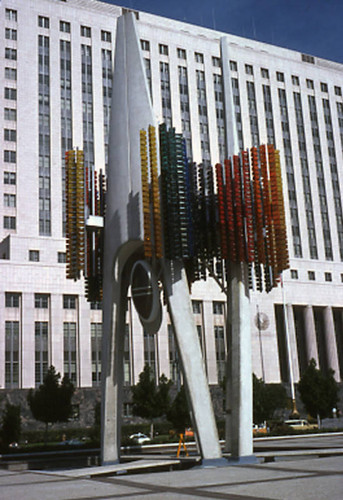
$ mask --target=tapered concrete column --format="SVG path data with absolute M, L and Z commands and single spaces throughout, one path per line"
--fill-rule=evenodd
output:
M 287 303 L 286 307 L 287 319 L 288 330 L 289 350 L 288 354 L 290 358 L 289 369 L 293 372 L 290 376 L 295 381 L 299 380 L 300 375 L 299 372 L 299 363 L 297 353 L 297 346 L 295 326 L 294 318 L 294 314 L 292 304 Z
M 231 328 L 231 340 L 230 344 L 231 352 L 229 352 L 231 373 L 228 382 L 229 387 L 227 391 L 227 395 L 230 399 L 229 404 L 230 408 L 230 412 L 227 416 L 227 425 L 230 436 L 230 450 L 232 459 L 242 459 L 253 456 L 252 423 L 252 376 L 251 343 L 250 306 L 248 283 L 248 272 L 246 264 L 233 264 L 231 270 L 230 296 Z
M 180 355 L 193 418 L 193 422 L 197 432 L 199 446 L 203 461 L 217 460 L 222 458 L 214 414 L 200 345 L 194 321 L 190 296 L 185 270 L 181 261 L 166 261 L 164 263 L 164 284 L 170 316 L 173 326 Z
M 315 328 L 313 309 L 311 305 L 305 306 L 304 313 L 305 334 L 306 344 L 306 354 L 307 364 L 313 358 L 316 362 L 318 367 L 319 362 L 317 342 Z
M 332 308 L 328 305 L 324 310 L 324 331 L 326 347 L 327 359 L 328 367 L 335 371 L 334 376 L 339 383 L 340 379 L 340 375 L 338 355 L 334 323 Z

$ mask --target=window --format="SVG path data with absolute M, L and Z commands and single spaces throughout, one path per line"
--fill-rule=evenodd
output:
M 315 62 L 315 60 L 313 56 L 307 55 L 306 54 L 302 54 L 301 57 L 302 57 L 302 61 L 305 62 L 306 62 L 314 64 Z
M 201 314 L 201 301 L 193 300 L 192 301 L 192 309 L 194 314 Z
M 5 28 L 5 38 L 11 40 L 17 40 L 17 30 L 15 29 L 9 28 Z
M 44 28 L 49 29 L 49 18 L 42 16 L 38 16 L 38 26 Z
M 215 325 L 214 328 L 215 343 L 216 351 L 217 374 L 218 378 L 218 384 L 224 380 L 226 369 L 226 346 L 224 328 L 223 326 L 219 326 Z
M 40 322 L 35 322 L 35 384 L 37 388 L 42 384 L 45 376 L 48 370 L 49 361 L 48 356 L 48 322 L 44 321 L 44 322 L 38 321 Z
M 262 78 L 269 78 L 269 70 L 265 68 L 261 68 L 261 74 Z
M 5 18 L 8 20 L 17 22 L 17 11 L 12 9 L 5 9 Z
M 284 82 L 284 73 L 280 72 L 276 72 L 276 75 L 277 81 L 282 82 Z
M 298 271 L 294 269 L 292 269 L 290 270 L 291 274 L 291 278 L 294 279 L 298 279 Z
M 95 386 L 99 385 L 101 380 L 101 353 L 102 331 L 102 323 L 91 323 L 91 336 L 92 370 L 92 385 Z
M 5 99 L 14 100 L 16 100 L 17 96 L 17 92 L 16 89 L 12 88 L 9 88 L 5 87 L 4 91 L 4 95 Z
M 314 84 L 313 80 L 307 79 L 306 80 L 306 85 L 308 89 L 314 89 Z
M 86 26 L 81 26 L 80 29 L 81 36 L 89 38 L 91 38 L 91 28 Z
M 328 282 L 332 282 L 332 273 L 330 272 L 326 272 L 324 273 L 325 281 Z
M 195 55 L 195 61 L 199 63 L 203 64 L 204 60 L 203 54 L 201 53 L 195 52 L 194 57 Z
M 142 40 L 140 41 L 141 43 L 141 47 L 143 51 L 150 51 L 150 42 L 146 40 Z
M 246 64 L 245 66 L 245 70 L 246 74 L 251 75 L 253 75 L 253 67 L 252 65 Z
M 64 252 L 58 252 L 58 263 L 66 263 L 66 253 Z
M 68 375 L 71 381 L 75 384 L 77 381 L 77 354 L 76 331 L 76 323 L 72 322 L 66 322 L 63 324 L 64 338 L 64 375 Z
M 178 58 L 186 60 L 186 50 L 179 48 L 177 48 L 177 56 Z
M 308 271 L 308 279 L 311 281 L 315 281 L 315 272 L 313 271 Z
M 15 142 L 16 140 L 16 130 L 12 129 L 4 129 L 4 140 L 7 141 Z
M 39 262 L 40 258 L 39 250 L 29 250 L 29 260 L 33 262 Z
M 4 162 L 7 163 L 16 163 L 16 153 L 15 151 L 5 150 L 4 153 Z
M 223 302 L 214 301 L 213 304 L 213 314 L 215 314 L 222 315 L 224 312 L 224 306 Z
M 293 85 L 295 85 L 299 86 L 299 78 L 298 76 L 292 75 L 292 81 Z
M 101 40 L 105 42 L 111 42 L 112 40 L 111 32 L 107 31 L 101 30 Z
M 12 207 L 12 208 L 16 207 L 16 195 L 12 194 L 4 193 L 4 206 L 7 207 Z
M 237 71 L 237 62 L 232 60 L 230 60 L 230 67 L 231 71 Z
M 19 373 L 20 351 L 20 342 L 19 336 L 20 332 L 19 327 L 19 321 L 6 321 L 5 324 L 5 388 L 15 388 L 19 387 Z
M 94 301 L 90 303 L 90 309 L 93 310 L 102 310 L 102 302 L 98 302 Z
M 49 305 L 49 294 L 40 293 L 36 293 L 35 296 L 35 308 L 44 309 L 48 309 Z
M 212 59 L 212 65 L 215 67 L 219 67 L 221 66 L 220 62 L 220 58 L 218 57 L 213 56 Z
M 17 70 L 14 68 L 10 68 L 6 67 L 5 70 L 5 78 L 7 79 L 16 81 L 17 79 Z
M 5 292 L 5 307 L 14 308 L 19 308 L 20 302 L 20 295 L 22 294 L 15 292 Z
M 60 30 L 61 32 L 70 33 L 70 23 L 65 21 L 60 21 Z
M 5 59 L 12 60 L 17 60 L 17 50 L 13 48 L 6 47 L 5 50 Z
M 4 184 L 15 185 L 16 183 L 16 174 L 15 172 L 11 172 L 5 171 L 4 174 L 4 181 L 3 179 Z
M 16 121 L 16 109 L 8 108 L 4 108 L 4 119 L 8 121 Z
M 325 83 L 321 82 L 320 84 L 321 88 L 321 91 L 327 93 L 328 91 L 328 85 Z
M 334 89 L 335 95 L 340 96 L 342 96 L 342 91 L 341 87 L 337 86 L 335 86 Z
M 162 55 L 168 55 L 169 51 L 168 50 L 168 46 L 163 44 L 159 44 L 159 53 Z
M 12 216 L 4 216 L 3 221 L 3 225 L 4 229 L 10 229 L 15 230 L 16 228 L 16 218 Z
M 74 295 L 63 295 L 63 308 L 66 309 L 76 309 L 76 301 L 77 297 Z

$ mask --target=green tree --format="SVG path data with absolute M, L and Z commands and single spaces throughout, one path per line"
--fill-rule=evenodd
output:
M 191 426 L 191 420 L 188 403 L 186 395 L 185 387 L 181 386 L 180 390 L 177 394 L 167 414 L 168 420 L 172 423 L 174 428 L 179 434 L 183 434 L 186 428 Z
M 7 402 L 5 409 L 2 416 L 1 427 L 1 439 L 4 446 L 6 449 L 10 443 L 19 441 L 21 433 L 21 426 L 20 405 L 14 405 Z
M 153 435 L 153 420 L 166 414 L 170 405 L 170 397 L 169 395 L 170 387 L 172 383 L 162 374 L 159 380 L 159 384 L 158 388 L 151 368 L 147 363 L 139 376 L 139 381 L 132 389 L 133 414 L 150 420 L 152 425 L 151 430 L 151 435 Z
M 167 378 L 163 373 L 159 380 L 159 384 L 157 390 L 157 405 L 159 409 L 158 412 L 160 416 L 166 415 L 170 407 L 170 389 L 173 381 L 167 379 Z
M 265 384 L 263 380 L 258 378 L 253 373 L 253 419 L 256 424 L 262 423 L 265 420 L 273 418 L 274 413 L 277 409 L 286 407 L 287 401 L 287 394 L 285 388 L 279 384 Z
M 67 422 L 72 413 L 72 407 L 71 400 L 75 389 L 68 376 L 64 376 L 60 384 L 61 374 L 56 372 L 55 367 L 51 366 L 44 378 L 43 383 L 37 390 L 30 389 L 27 399 L 31 411 L 35 419 L 44 422 L 46 427 L 45 438 L 45 443 L 47 439 L 48 426 L 58 422 Z
M 334 371 L 330 369 L 326 376 L 323 372 L 316 368 L 316 361 L 311 359 L 307 368 L 300 380 L 298 386 L 299 393 L 307 411 L 312 417 L 316 417 L 321 419 L 330 416 L 333 408 L 337 407 L 338 397 L 338 385 L 334 378 Z

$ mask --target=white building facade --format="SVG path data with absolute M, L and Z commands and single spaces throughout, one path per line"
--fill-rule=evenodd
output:
M 312 357 L 325 372 L 333 368 L 337 380 L 343 380 L 343 226 L 342 203 L 343 179 L 343 65 L 277 47 L 137 11 L 137 23 L 156 118 L 184 133 L 188 154 L 197 162 L 218 163 L 228 155 L 226 137 L 229 120 L 226 115 L 228 94 L 232 93 L 240 149 L 271 142 L 280 150 L 291 268 L 283 275 L 284 284 L 268 294 L 251 293 L 251 323 L 254 373 L 268 382 L 288 382 L 290 363 L 296 382 Z M 83 282 L 66 280 L 65 257 L 65 225 L 66 217 L 64 152 L 74 146 L 84 150 L 86 163 L 106 170 L 116 20 L 123 8 L 93 0 L 0 0 L 1 73 L 0 116 L 0 389 L 36 387 L 41 383 L 47 367 L 52 363 L 61 374 L 67 373 L 78 387 L 99 386 L 101 369 L 101 304 L 89 304 L 85 299 Z M 193 308 L 210 384 L 217 384 L 224 376 L 226 354 L 226 298 L 214 280 L 196 283 L 192 288 Z M 134 384 L 147 361 L 159 376 L 163 373 L 174 381 L 178 379 L 178 358 L 167 312 L 157 336 L 145 335 L 129 299 L 125 348 L 125 380 L 128 385 Z

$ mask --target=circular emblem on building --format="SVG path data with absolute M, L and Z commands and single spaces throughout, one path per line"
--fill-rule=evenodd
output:
M 262 330 L 266 330 L 269 326 L 270 323 L 269 318 L 266 313 L 260 312 L 256 314 L 255 319 L 255 324 L 258 329 L 264 331 Z

